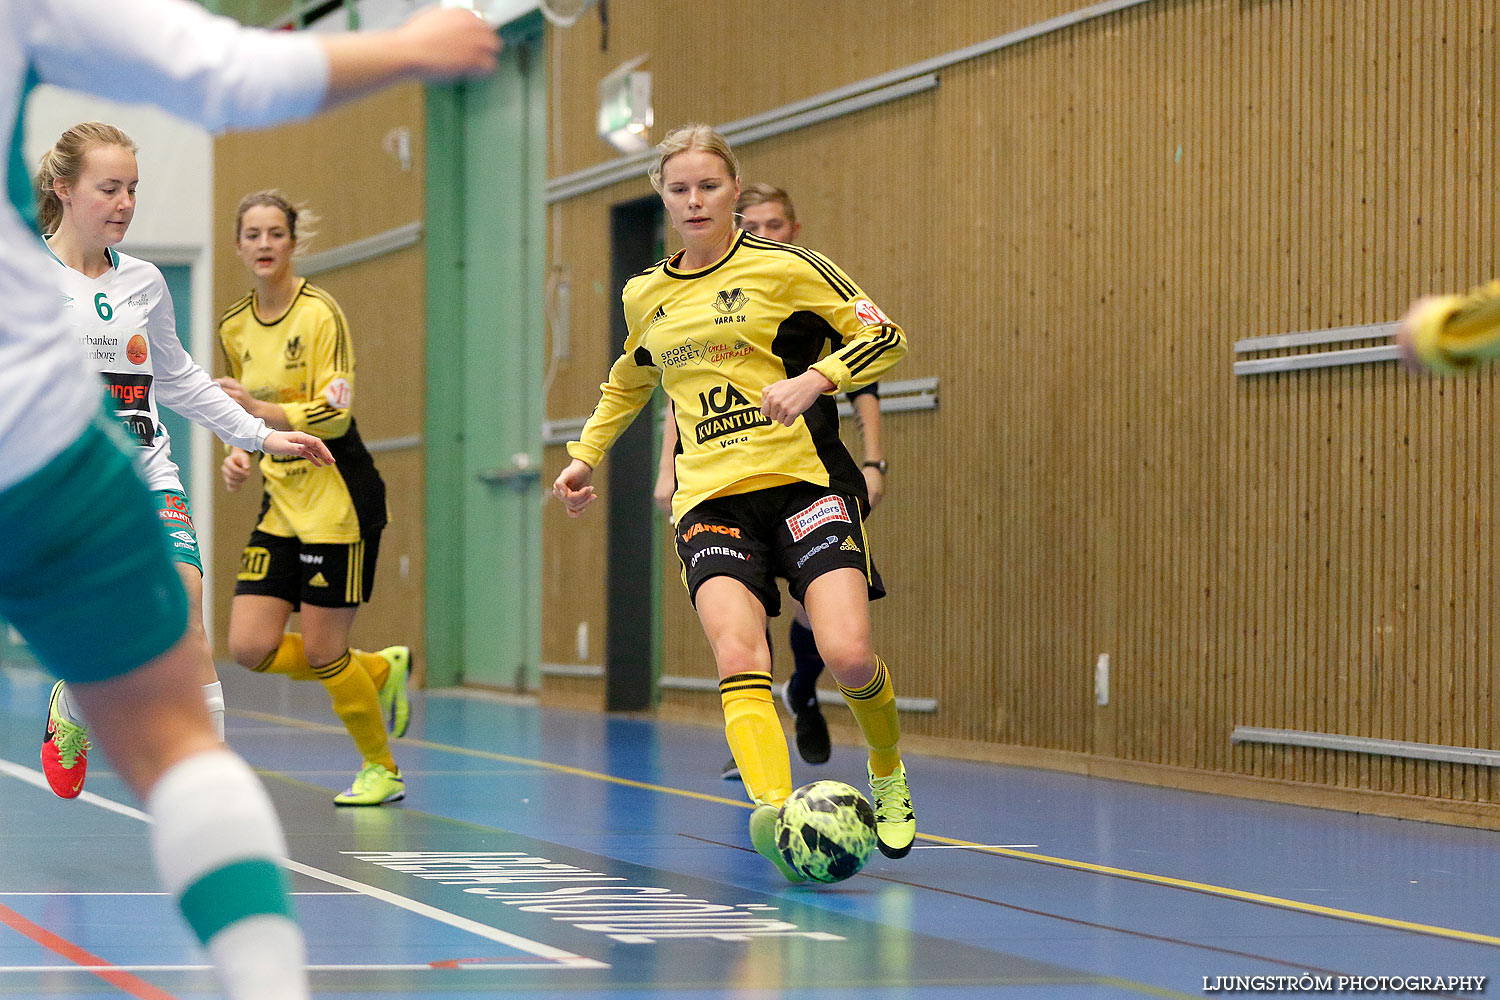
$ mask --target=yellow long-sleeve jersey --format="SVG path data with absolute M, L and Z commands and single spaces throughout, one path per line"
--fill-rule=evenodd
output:
M 570 455 L 594 466 L 648 400 L 659 381 L 673 401 L 679 434 L 673 522 L 703 500 L 800 481 L 837 488 L 867 503 L 864 479 L 840 439 L 835 394 L 873 382 L 907 354 L 906 336 L 843 271 L 815 250 L 762 239 L 741 232 L 724 258 L 701 270 L 685 271 L 676 266 L 681 253 L 628 280 L 622 296 L 629 337 L 578 440 L 568 445 Z M 788 428 L 760 414 L 761 390 L 778 381 L 802 374 L 813 367 L 834 385 Z
M 255 399 L 280 404 L 292 428 L 324 439 L 337 464 L 320 468 L 301 458 L 263 455 L 259 464 L 266 484 L 259 529 L 274 535 L 299 538 L 306 543 L 352 543 L 381 529 L 387 521 L 385 487 L 359 435 L 352 413 L 355 360 L 345 318 L 333 296 L 304 280 L 286 313 L 272 321 L 262 321 L 255 311 L 253 293 L 236 302 L 222 317 L 217 330 L 229 371 Z
M 1500 280 L 1492 280 L 1463 295 L 1452 295 L 1428 299 L 1410 317 L 1415 352 L 1425 368 L 1445 374 L 1458 373 L 1500 355 Z

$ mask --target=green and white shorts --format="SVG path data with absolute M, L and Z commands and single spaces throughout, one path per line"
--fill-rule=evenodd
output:
M 136 472 L 132 456 L 137 447 L 123 439 L 112 421 L 100 414 L 73 443 L 36 472 L 0 493 L 0 615 L 18 630 L 40 662 L 55 675 L 70 682 L 98 681 L 120 676 L 162 655 L 181 639 L 187 623 L 187 603 L 153 499 Z

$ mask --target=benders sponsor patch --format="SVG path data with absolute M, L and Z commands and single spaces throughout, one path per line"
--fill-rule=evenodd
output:
M 795 541 L 800 541 L 810 533 L 821 525 L 837 521 L 852 523 L 846 505 L 841 497 L 829 494 L 786 520 L 789 529 Z

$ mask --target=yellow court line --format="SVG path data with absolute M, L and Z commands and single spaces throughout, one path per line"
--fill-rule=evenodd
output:
M 528 758 L 434 742 L 408 736 L 400 739 L 400 745 L 414 746 L 481 759 L 507 762 L 555 771 L 614 784 L 748 809 L 752 808 L 752 803 L 623 778 L 599 772 Z M 347 731 L 342 727 L 242 709 L 231 709 L 225 714 L 267 722 L 288 725 L 329 733 L 343 734 Z
M 1205 883 L 1056 857 L 1009 848 L 995 847 L 918 831 L 917 838 L 926 841 L 1075 870 L 1192 891 L 1314 915 L 1471 943 L 1500 947 L 1500 937 L 1336 908 Z M 619 785 L 748 809 L 753 807 L 748 802 L 624 778 L 561 764 L 406 737 L 400 743 L 471 757 L 525 765 Z M 234 708 L 226 714 L 267 722 L 284 724 L 331 733 L 345 733 L 343 727 Z
M 988 846 L 935 835 L 918 833 L 919 838 L 944 844 L 970 848 L 978 851 L 1087 872 L 1124 878 L 1136 881 L 1193 891 L 1305 913 L 1468 942 L 1500 947 L 1500 937 L 1345 910 L 1210 884 L 1011 849 Z

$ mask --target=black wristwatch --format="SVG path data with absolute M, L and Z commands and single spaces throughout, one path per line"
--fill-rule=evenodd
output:
M 878 461 L 866 461 L 862 463 L 862 467 L 867 468 L 875 468 L 883 475 L 888 474 L 888 463 L 883 459 Z

